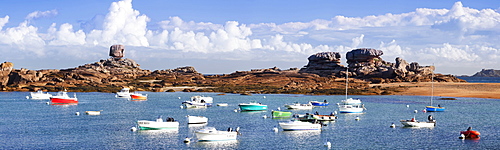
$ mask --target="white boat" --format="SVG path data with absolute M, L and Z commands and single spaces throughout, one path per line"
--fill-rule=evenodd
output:
M 47 93 L 49 92 L 45 93 L 41 90 L 36 91 L 38 92 L 30 92 L 31 99 L 50 99 L 51 96 L 52 98 L 52 94 Z
M 305 104 L 296 103 L 292 104 L 289 104 L 283 105 L 289 109 L 313 109 L 313 105 L 311 103 Z
M 179 122 L 176 121 L 172 118 L 167 118 L 166 121 L 163 121 L 163 120 L 160 115 L 160 117 L 155 120 L 157 121 L 139 120 L 137 122 L 140 130 L 154 130 L 171 129 L 178 129 L 179 127 Z
M 228 104 L 226 103 L 218 103 L 217 106 L 228 106 Z
M 361 113 L 366 109 L 362 103 L 361 105 L 361 100 L 358 99 L 348 98 L 348 67 L 346 70 L 346 80 L 345 95 L 345 99 L 340 102 L 342 103 L 338 104 L 339 106 L 339 112 L 342 113 Z
M 217 130 L 213 127 L 206 127 L 202 129 L 195 131 L 196 136 L 198 140 L 198 141 L 203 142 L 225 141 L 237 140 L 238 131 L 238 127 L 236 131 L 232 131 L 231 128 L 226 131 L 221 131 Z
M 129 96 L 133 93 L 130 93 L 130 89 L 128 88 L 124 88 L 122 89 L 118 92 L 116 93 L 115 97 L 118 98 L 131 98 L 131 96 Z
M 88 115 L 100 115 L 100 114 L 102 110 L 100 111 L 86 111 L 84 112 Z
M 280 127 L 285 131 L 292 131 L 309 130 L 321 130 L 322 125 L 318 123 L 304 122 L 296 120 L 292 120 L 288 122 L 283 122 L 279 123 Z
M 410 119 L 412 120 L 401 120 L 400 122 L 406 127 L 432 127 L 436 126 L 436 121 L 432 119 L 429 119 L 429 120 L 425 122 L 419 121 L 414 118 Z
M 189 115 L 187 116 L 188 120 L 188 124 L 204 124 L 208 122 L 208 118 L 207 117 L 199 116 L 191 116 Z
M 181 102 L 187 107 L 185 108 L 194 108 L 207 107 L 212 106 L 213 100 L 213 98 L 212 97 L 198 96 L 194 96 L 188 101 Z
M 304 114 L 300 114 L 294 115 L 295 117 L 301 121 L 333 121 L 338 118 L 336 117 L 338 116 L 336 116 L 332 113 L 329 115 L 310 114 L 306 113 L 304 116 Z

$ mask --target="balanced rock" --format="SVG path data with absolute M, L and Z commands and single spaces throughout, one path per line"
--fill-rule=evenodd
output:
M 308 57 L 309 62 L 308 63 L 308 64 L 299 70 L 299 73 L 308 73 L 317 74 L 321 76 L 329 76 L 333 74 L 336 74 L 343 70 L 346 70 L 344 66 L 340 65 L 341 61 L 341 55 L 337 52 L 320 52 L 322 53 L 317 53 Z
M 379 56 L 383 55 L 383 52 L 380 50 L 365 48 L 359 48 L 361 49 L 357 49 L 349 51 L 346 55 L 346 58 L 348 63 L 363 62 L 368 62 L 372 61 L 376 58 L 379 58 Z
M 9 62 L 5 62 L 0 64 L 0 85 L 2 86 L 6 86 L 8 83 L 9 79 L 9 75 L 13 69 L 13 63 Z
M 112 45 L 110 48 L 109 56 L 110 56 L 116 59 L 120 59 L 120 58 L 124 57 L 124 51 L 125 49 L 123 45 Z

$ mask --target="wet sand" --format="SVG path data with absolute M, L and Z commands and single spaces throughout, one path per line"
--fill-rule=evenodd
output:
M 434 86 L 434 96 L 449 97 L 466 97 L 485 98 L 500 99 L 500 83 L 461 83 L 439 82 L 435 82 L 433 86 Z M 396 86 L 399 87 L 407 87 L 407 90 L 400 92 L 395 93 L 395 95 L 414 95 L 431 96 L 432 90 L 432 82 L 408 83 L 404 83 L 400 83 L 378 84 L 371 84 L 371 86 L 392 87 Z

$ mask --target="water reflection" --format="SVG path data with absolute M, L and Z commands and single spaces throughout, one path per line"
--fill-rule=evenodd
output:
M 232 140 L 230 141 L 226 141 L 208 142 L 196 142 L 196 146 L 197 146 L 208 149 L 238 149 L 238 144 L 239 144 L 238 140 Z

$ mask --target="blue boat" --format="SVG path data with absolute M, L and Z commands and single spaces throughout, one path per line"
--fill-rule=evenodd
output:
M 434 83 L 433 85 L 434 81 L 433 83 L 434 74 L 432 74 L 431 79 L 431 84 L 432 82 L 431 87 L 432 85 L 431 89 L 432 89 L 430 101 L 430 106 L 426 106 L 426 109 L 424 109 L 428 112 L 443 112 L 445 111 L 445 107 L 441 107 L 439 104 L 436 108 L 436 106 L 433 106 L 433 93 Z
M 252 101 L 249 103 L 240 103 L 238 106 L 240 107 L 241 111 L 260 111 L 267 110 L 267 105 L 264 105 L 260 103 L 257 103 L 256 101 Z
M 328 106 L 329 104 L 325 99 L 324 102 L 314 101 L 310 101 L 310 103 L 314 106 Z

